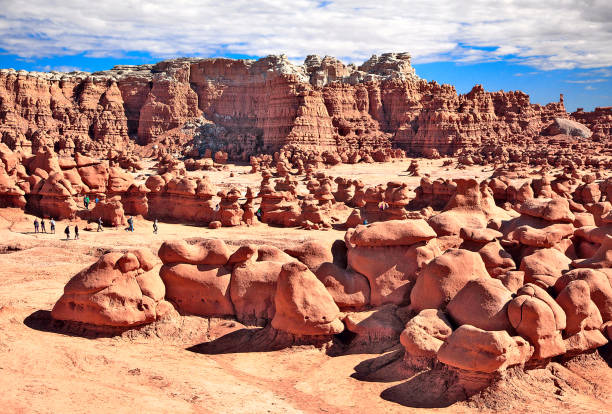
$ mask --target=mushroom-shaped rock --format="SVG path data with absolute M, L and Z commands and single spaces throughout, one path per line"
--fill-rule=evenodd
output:
M 436 237 L 436 233 L 428 224 L 425 220 L 418 219 L 416 220 L 393 220 L 381 222 L 376 222 L 366 226 L 361 225 L 357 226 L 351 238 L 351 243 L 357 246 L 371 247 L 394 246 L 408 246 L 423 241 L 427 241 Z
M 274 303 L 277 282 L 283 263 L 268 261 L 263 261 L 259 262 L 246 262 L 234 268 L 230 283 L 230 296 L 236 312 L 237 319 L 243 323 L 254 324 L 262 324 L 273 318 L 275 306 Z
M 437 356 L 439 361 L 447 365 L 469 371 L 474 371 L 487 373 L 500 372 L 511 366 L 525 363 L 532 355 L 533 349 L 526 340 L 518 336 L 512 337 L 505 331 L 487 331 L 468 325 L 462 325 L 449 336 L 439 350 Z
M 109 253 L 101 257 L 97 262 L 76 274 L 66 285 L 63 294 L 53 308 L 52 315 L 53 319 L 75 321 L 99 326 L 130 327 L 153 322 L 172 310 L 172 306 L 164 300 L 165 288 L 158 274 L 159 262 L 142 251 L 123 254 L 118 252 Z
M 554 289 L 558 294 L 571 282 L 575 280 L 583 280 L 588 284 L 590 292 L 590 298 L 596 305 L 599 310 L 604 322 L 612 321 L 612 271 L 610 277 L 602 271 L 587 268 L 585 269 L 575 269 L 567 272 L 559 278 L 555 284 Z
M 451 249 L 431 261 L 422 269 L 410 294 L 411 308 L 416 311 L 420 311 L 424 309 L 443 309 L 450 301 L 470 280 L 485 279 L 490 278 L 479 254 L 461 249 Z
M 442 311 L 435 309 L 425 309 L 420 312 L 416 316 L 406 323 L 405 327 L 400 336 L 400 341 L 405 349 L 407 356 L 418 359 L 426 359 L 430 361 L 435 360 L 438 351 L 444 342 L 452 333 L 452 326 Z
M 229 285 L 232 273 L 226 268 L 209 265 L 199 265 L 183 263 L 175 263 L 173 264 L 165 264 L 160 270 L 160 275 L 166 286 L 166 298 L 175 304 L 178 310 L 183 313 L 204 316 L 219 316 L 234 315 L 234 309 L 231 302 Z
M 507 316 L 507 306 L 512 297 L 511 293 L 499 280 L 491 278 L 485 278 L 481 279 L 468 281 L 464 287 L 454 296 L 447 306 L 447 312 L 458 325 L 471 325 L 481 329 L 492 331 L 506 330 L 509 331 L 513 328 Z
M 544 288 L 547 288 L 554 285 L 556 281 L 561 275 L 563 271 L 568 270 L 571 260 L 557 249 L 550 248 L 548 249 L 541 249 L 536 251 L 532 254 L 524 257 L 521 262 L 520 270 L 525 272 L 525 282 L 530 283 L 534 283 Z
M 527 284 L 517 291 L 517 295 L 508 305 L 508 317 L 516 332 L 527 339 L 534 347 L 534 359 L 540 359 L 548 358 L 565 353 L 566 349 L 561 334 L 566 325 L 566 317 L 564 311 L 546 291 L 534 284 Z
M 603 335 L 600 330 L 603 324 L 603 320 L 597 307 L 590 297 L 590 291 L 589 284 L 583 280 L 573 280 L 567 284 L 557 297 L 556 300 L 565 312 L 567 321 L 564 333 L 567 352 L 574 353 L 579 353 L 605 345 L 608 341 Z
M 158 255 L 164 264 L 182 263 L 193 264 L 201 264 L 222 266 L 228 262 L 230 256 L 230 252 L 227 246 L 222 240 L 214 239 L 202 240 L 196 244 L 188 244 L 185 240 L 167 241 L 163 243 L 158 252 Z
M 283 265 L 277 283 L 277 287 L 275 295 L 275 314 L 272 320 L 272 327 L 298 336 L 321 335 L 329 335 L 343 332 L 344 326 L 339 318 L 339 309 L 327 289 L 304 264 L 294 261 Z

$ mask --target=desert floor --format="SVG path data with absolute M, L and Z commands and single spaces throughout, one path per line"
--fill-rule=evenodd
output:
M 159 234 L 153 236 L 150 222 L 137 218 L 135 233 L 128 233 L 121 229 L 108 229 L 100 233 L 81 230 L 81 240 L 62 240 L 65 221 L 57 224 L 57 234 L 33 234 L 32 217 L 14 209 L 0 209 L 0 403 L 0 411 L 8 413 L 103 413 L 207 413 L 325 412 L 332 413 L 415 412 L 425 407 L 434 412 L 472 412 L 483 411 L 550 412 L 557 409 L 575 412 L 609 412 L 612 402 L 612 372 L 609 354 L 584 356 L 570 362 L 513 374 L 491 389 L 465 401 L 443 402 L 445 384 L 426 375 L 407 371 L 401 364 L 402 351 L 400 347 L 344 349 L 340 352 L 308 346 L 269 350 L 253 339 L 259 331 L 229 320 L 183 317 L 120 334 L 94 334 L 87 330 L 80 331 L 50 319 L 49 313 L 70 277 L 108 251 L 146 246 L 156 251 L 164 240 L 175 238 L 206 237 L 220 238 L 234 245 L 251 242 L 272 244 L 281 247 L 313 238 L 332 240 L 343 238 L 343 230 L 311 231 L 275 228 L 264 225 L 213 230 L 201 227 L 161 223 Z M 338 166 L 326 171 L 331 175 L 356 176 L 368 184 L 376 184 L 399 178 L 417 186 L 418 178 L 401 176 L 409 161 L 380 166 Z M 259 174 L 246 174 L 249 166 L 211 174 L 213 183 L 259 185 Z M 487 172 L 475 167 L 459 171 L 445 170 L 439 163 L 432 167 L 432 177 L 486 176 Z M 229 171 L 239 172 L 230 178 Z

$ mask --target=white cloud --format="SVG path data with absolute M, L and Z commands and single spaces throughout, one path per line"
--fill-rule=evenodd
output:
M 77 0 L 32 0 L 28 1 L 4 0 L 0 15 L 0 48 L 23 57 L 42 57 L 85 53 L 89 56 L 119 56 L 131 51 L 144 51 L 158 57 L 221 55 L 231 53 L 259 56 L 269 54 L 285 53 L 293 60 L 299 60 L 312 53 L 333 55 L 347 61 L 361 62 L 372 54 L 390 51 L 409 51 L 417 63 L 445 60 L 472 62 L 497 60 L 511 56 L 516 61 L 544 70 L 564 68 L 596 68 L 612 66 L 612 2 L 605 0 L 507 0 L 495 2 L 486 0 L 456 1 L 339 0 L 330 2 L 307 0 L 218 1 L 202 0 L 115 0 L 88 2 Z
M 583 84 L 599 83 L 608 81 L 608 79 L 604 79 L 598 78 L 600 79 L 596 79 L 576 80 L 565 80 L 566 83 Z

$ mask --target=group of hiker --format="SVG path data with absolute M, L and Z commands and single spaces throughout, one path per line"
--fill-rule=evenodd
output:
M 39 223 L 38 218 L 35 218 L 34 223 L 35 233 L 47 233 L 46 228 L 46 224 L 44 219 L 43 217 Z M 55 232 L 55 227 L 56 223 L 52 217 L 49 221 L 50 227 L 50 233 L 54 234 Z
M 47 233 L 45 219 L 42 217 L 40 221 L 36 216 L 33 223 L 34 225 L 34 233 Z M 127 219 L 128 227 L 124 230 L 134 232 L 134 220 L 132 216 Z M 100 216 L 97 220 L 97 232 L 104 231 L 103 226 L 103 221 Z M 50 233 L 55 234 L 55 229 L 56 223 L 52 217 L 49 221 L 50 225 Z M 158 233 L 158 221 L 156 218 L 153 223 L 153 233 L 156 234 Z M 75 240 L 79 239 L 79 230 L 78 225 L 75 225 L 74 232 L 75 237 L 74 238 Z M 66 235 L 66 239 L 70 239 L 70 227 L 69 225 L 65 228 L 64 232 Z
M 88 195 L 86 195 L 83 200 L 85 209 L 89 210 L 90 199 Z M 95 198 L 95 203 L 97 204 L 99 202 L 99 198 Z

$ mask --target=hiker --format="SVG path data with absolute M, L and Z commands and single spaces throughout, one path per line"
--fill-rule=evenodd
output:
M 255 214 L 259 221 L 261 221 L 262 217 L 262 212 L 261 208 L 258 208 L 258 209 Z
M 97 196 L 95 199 L 95 203 L 98 204 L 99 200 L 99 199 Z
M 79 239 L 79 230 L 78 225 L 75 225 L 74 233 L 75 233 L 74 239 L 77 240 Z
M 66 234 L 66 239 L 67 241 L 70 237 L 70 231 L 69 226 L 66 226 L 64 233 Z
M 153 233 L 156 234 L 157 234 L 158 230 L 158 221 L 156 218 L 153 223 Z
M 364 225 L 367 225 L 368 223 L 367 219 L 364 219 L 363 222 Z
M 50 232 L 53 234 L 55 234 L 55 222 L 53 218 L 51 218 L 50 221 Z
M 90 202 L 90 199 L 88 195 L 86 195 L 84 199 L 84 205 L 87 210 Z
M 103 224 L 102 219 L 100 216 L 97 221 L 98 225 L 97 232 L 103 231 Z
M 38 218 L 35 218 L 34 223 L 34 225 L 35 233 L 39 233 L 39 223 Z
M 129 231 L 133 232 L 134 230 L 133 218 L 134 217 L 130 216 L 127 221 L 129 225 L 127 231 Z
M 40 226 L 41 228 L 41 232 L 47 233 L 46 232 L 46 225 L 44 220 L 44 216 L 43 218 L 41 218 Z

